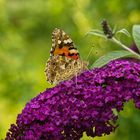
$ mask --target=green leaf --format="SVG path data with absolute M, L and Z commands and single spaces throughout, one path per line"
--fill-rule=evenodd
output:
M 131 36 L 129 32 L 124 28 L 116 32 L 116 34 L 121 33 L 129 37 Z
M 132 30 L 132 34 L 137 47 L 140 52 L 140 25 L 134 25 Z
M 106 38 L 106 37 L 102 31 L 100 30 L 94 29 L 90 31 L 85 35 L 92 35 L 101 37 Z
M 132 53 L 124 50 L 119 50 L 121 51 L 114 51 L 107 54 L 103 56 L 98 59 L 92 64 L 91 68 L 96 67 L 101 67 L 107 64 L 109 61 L 124 57 L 132 55 Z
M 113 31 L 113 35 L 114 33 L 115 35 L 117 28 L 116 24 L 113 28 L 112 33 Z

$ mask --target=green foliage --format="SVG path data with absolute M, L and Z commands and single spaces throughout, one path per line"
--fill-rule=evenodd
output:
M 52 87 L 46 81 L 44 71 L 46 61 L 49 57 L 49 53 L 51 46 L 51 34 L 52 30 L 56 27 L 64 29 L 71 37 L 77 46 L 80 53 L 82 59 L 85 59 L 90 51 L 92 45 L 94 44 L 94 49 L 92 53 L 88 58 L 90 65 L 98 58 L 112 51 L 121 49 L 118 46 L 99 38 L 88 37 L 84 37 L 87 32 L 94 28 L 101 28 L 100 23 L 103 18 L 107 19 L 113 28 L 116 24 L 120 29 L 127 28 L 130 33 L 133 24 L 140 24 L 140 1 L 138 0 L 133 1 L 131 0 L 124 1 L 120 0 L 97 1 L 89 0 L 77 0 L 73 1 L 69 0 L 61 0 L 57 1 L 53 0 L 10 0 L 8 1 L 4 0 L 0 0 L 0 105 L 0 139 L 3 138 L 11 123 L 14 123 L 16 119 L 18 113 L 20 113 L 25 104 L 32 98 L 47 88 Z M 131 117 L 123 123 L 121 121 L 121 126 L 119 127 L 119 131 L 111 136 L 100 138 L 95 138 L 95 140 L 106 139 L 110 139 L 114 140 L 119 138 L 120 134 L 126 140 L 130 140 L 128 136 L 136 135 L 134 136 L 139 137 L 139 132 L 134 130 L 139 130 L 140 126 L 135 123 L 129 123 L 130 121 L 134 121 L 136 116 L 140 116 L 140 113 L 130 108 L 131 112 Z M 132 42 L 132 38 L 122 37 L 123 42 L 128 46 L 130 46 Z M 124 128 L 133 130 L 131 134 L 130 131 L 124 132 Z M 84 136 L 84 140 L 89 139 Z
M 134 25 L 133 28 L 133 37 L 135 42 L 137 46 L 139 51 L 140 51 L 140 25 Z
M 91 68 L 94 67 L 102 67 L 103 66 L 112 60 L 113 60 L 124 57 L 128 57 L 132 54 L 131 53 L 127 51 L 122 50 L 120 51 L 114 51 L 110 52 L 105 55 L 100 57 L 100 58 L 95 61 L 91 67 Z
M 91 68 L 94 67 L 101 67 L 105 65 L 112 60 L 118 59 L 124 57 L 136 57 L 140 59 L 140 55 L 136 52 L 131 49 L 125 45 L 119 40 L 118 41 L 117 34 L 121 34 L 120 33 L 125 35 L 129 37 L 130 37 L 130 33 L 125 29 L 124 28 L 118 31 L 114 32 L 113 32 L 109 26 L 108 22 L 105 20 L 103 20 L 102 25 L 103 31 L 101 30 L 94 29 L 87 33 L 88 36 L 88 34 L 91 35 L 98 36 L 109 40 L 115 43 L 127 51 L 122 50 L 118 51 L 114 51 L 110 52 L 103 56 L 102 56 L 98 59 L 92 64 Z M 133 30 L 133 36 L 135 40 L 136 44 L 138 47 L 139 50 L 140 38 L 140 25 L 134 25 Z
M 123 34 L 129 37 L 131 36 L 129 32 L 124 28 L 116 32 L 116 36 L 118 34 Z

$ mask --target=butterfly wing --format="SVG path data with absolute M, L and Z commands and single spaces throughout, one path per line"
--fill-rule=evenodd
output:
M 56 28 L 55 28 L 52 34 L 52 50 L 51 48 L 50 54 L 51 56 L 58 55 L 65 56 L 69 58 L 75 59 L 75 60 L 79 58 L 79 53 L 77 49 L 74 45 L 73 41 L 72 40 L 63 30 Z
M 70 59 L 66 57 L 63 58 L 63 57 L 59 55 L 57 55 L 53 56 L 51 59 L 50 58 L 47 62 L 45 70 L 47 81 L 52 84 L 57 84 L 62 81 L 70 79 L 75 76 L 79 74 L 88 69 L 87 67 L 88 63 L 84 61 L 80 60 L 82 59 L 73 60 L 75 59 Z
M 48 82 L 52 84 L 56 84 L 60 82 L 65 80 L 70 79 L 74 76 L 81 73 L 82 72 L 87 69 L 87 63 L 81 60 L 79 56 L 78 50 L 76 49 L 72 40 L 63 30 L 55 28 L 52 34 L 52 48 L 50 54 L 50 58 L 47 62 L 45 70 L 46 75 L 47 79 Z

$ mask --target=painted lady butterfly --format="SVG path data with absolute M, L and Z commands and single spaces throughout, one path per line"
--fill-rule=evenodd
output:
M 45 70 L 46 75 L 47 79 L 48 82 L 52 84 L 56 84 L 60 82 L 71 78 L 76 75 L 81 73 L 82 72 L 88 69 L 87 66 L 88 65 L 87 62 L 81 60 L 77 48 L 76 49 L 72 40 L 63 30 L 55 28 L 52 34 L 52 47 L 50 53 L 50 57 L 48 61 L 47 62 Z

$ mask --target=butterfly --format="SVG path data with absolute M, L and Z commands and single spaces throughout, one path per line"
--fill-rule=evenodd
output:
M 57 84 L 62 81 L 70 79 L 75 76 L 79 74 L 88 69 L 87 67 L 88 63 L 82 60 L 81 59 L 79 53 L 72 40 L 62 29 L 55 28 L 53 32 L 52 33 L 52 47 L 50 53 L 50 57 L 46 63 L 45 72 L 47 79 L 48 82 L 52 84 Z

